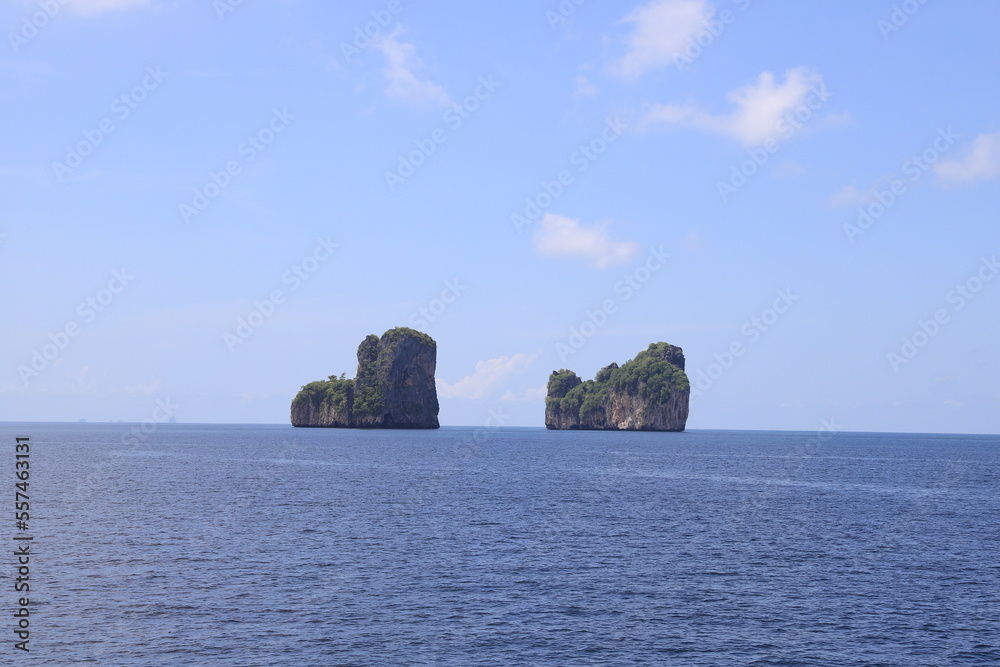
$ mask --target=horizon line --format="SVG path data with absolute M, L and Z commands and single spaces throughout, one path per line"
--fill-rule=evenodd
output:
M 721 428 L 688 428 L 683 431 L 604 430 L 598 429 L 565 429 L 566 432 L 637 433 L 673 433 L 680 434 L 692 432 L 735 432 L 758 433 L 822 433 L 831 437 L 840 434 L 905 435 L 945 435 L 999 437 L 1000 433 L 925 431 L 869 431 L 839 430 L 833 432 L 826 430 L 756 429 Z M 543 426 L 485 426 L 481 424 L 442 424 L 439 429 L 346 428 L 323 427 L 294 427 L 290 423 L 274 422 L 157 422 L 156 426 L 264 426 L 287 427 L 293 429 L 307 431 L 433 431 L 449 428 L 460 428 L 487 429 L 492 431 L 508 429 L 527 429 L 550 430 Z M 45 425 L 57 424 L 64 425 L 103 425 L 114 424 L 131 425 L 142 424 L 142 421 L 22 421 L 0 420 L 0 425 L 8 424 Z

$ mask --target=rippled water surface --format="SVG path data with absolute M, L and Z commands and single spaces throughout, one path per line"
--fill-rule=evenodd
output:
M 280 426 L 159 426 L 152 434 L 129 437 L 130 425 L 1 425 L 11 471 L 14 435 L 29 435 L 32 443 L 32 664 L 388 665 L 639 664 L 720 665 L 1000 665 L 1000 437 L 738 432 L 643 433 L 549 432 L 542 429 L 445 428 L 438 431 L 303 430 Z M 11 655 L 12 622 L 4 622 L 2 655 Z M 2 606 L 13 607 L 12 585 L 4 582 Z

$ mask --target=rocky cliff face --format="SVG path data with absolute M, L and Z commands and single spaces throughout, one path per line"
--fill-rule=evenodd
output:
M 620 367 L 614 363 L 600 370 L 594 380 L 583 382 L 574 372 L 566 370 L 553 371 L 549 379 L 545 418 L 546 428 L 554 429 L 684 431 L 688 415 L 690 385 L 684 370 L 684 357 L 681 348 L 663 343 L 654 343 L 631 360 Z
M 404 327 L 388 330 L 381 338 L 371 334 L 359 345 L 357 375 L 353 381 L 342 377 L 306 384 L 292 402 L 291 421 L 294 426 L 314 427 L 395 428 L 439 428 L 438 416 L 439 408 L 434 377 L 436 362 L 436 344 L 430 336 Z

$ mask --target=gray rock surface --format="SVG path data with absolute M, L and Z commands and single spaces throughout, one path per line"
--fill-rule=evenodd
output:
M 429 335 L 399 326 L 384 333 L 381 338 L 371 334 L 359 345 L 357 374 L 354 380 L 334 377 L 304 385 L 291 404 L 291 421 L 293 426 L 304 427 L 431 429 L 439 428 L 438 416 L 439 410 L 434 374 L 436 365 L 436 343 Z
M 547 428 L 555 430 L 618 430 L 681 431 L 685 430 L 689 409 L 690 384 L 684 369 L 684 356 L 681 348 L 661 342 L 652 344 L 634 358 L 620 367 L 614 363 L 600 370 L 593 380 L 584 382 L 574 372 L 567 370 L 553 371 L 549 380 L 546 400 L 545 423 Z

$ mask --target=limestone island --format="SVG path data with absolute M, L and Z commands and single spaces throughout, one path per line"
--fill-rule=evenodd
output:
M 366 337 L 358 349 L 357 377 L 352 380 L 331 375 L 328 380 L 313 382 L 302 387 L 291 404 L 291 423 L 296 427 L 366 428 L 401 429 L 437 429 L 439 408 L 434 375 L 436 364 L 436 342 L 428 335 L 403 326 L 386 331 L 380 338 L 373 334 Z
M 573 372 L 565 369 L 552 372 L 547 385 L 545 424 L 548 429 L 599 430 L 684 431 L 689 410 L 690 383 L 684 370 L 685 362 L 682 348 L 660 342 L 653 344 L 620 367 L 615 362 L 601 369 L 593 380 L 583 381 Z

